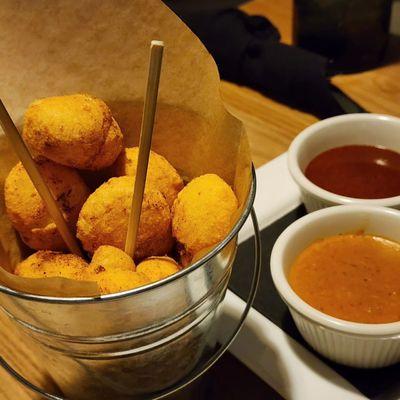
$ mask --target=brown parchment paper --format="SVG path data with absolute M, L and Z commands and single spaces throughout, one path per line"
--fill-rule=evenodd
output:
M 74 93 L 90 93 L 103 99 L 108 103 L 123 131 L 127 145 L 138 144 L 150 40 L 154 39 L 163 40 L 166 46 L 162 71 L 158 106 L 152 149 L 164 155 L 187 180 L 208 172 L 216 173 L 233 186 L 242 208 L 249 191 L 251 179 L 251 161 L 249 147 L 242 123 L 225 111 L 219 92 L 219 76 L 213 59 L 198 39 L 174 13 L 159 0 L 84 0 L 75 2 L 67 0 L 37 0 L 30 2 L 19 0 L 2 0 L 0 10 L 0 95 L 15 122 L 21 127 L 24 111 L 32 100 L 43 97 Z M 4 213 L 4 198 L 1 192 L 0 209 L 0 263 L 9 273 L 21 257 L 16 236 Z M 0 281 L 22 291 L 57 296 L 72 296 L 66 283 L 56 285 L 41 279 L 29 286 L 19 278 L 7 279 L 1 269 Z M 0 130 L 0 186 L 2 190 L 6 174 L 17 161 L 3 134 Z M 93 285 L 74 286 L 74 296 L 80 289 L 85 296 L 93 292 Z

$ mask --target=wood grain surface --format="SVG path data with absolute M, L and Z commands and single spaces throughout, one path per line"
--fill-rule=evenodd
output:
M 316 121 L 316 117 L 292 109 L 269 99 L 250 89 L 222 81 L 221 90 L 222 96 L 230 112 L 242 120 L 246 126 L 250 142 L 255 165 L 260 166 L 282 153 L 286 151 L 293 138 L 304 128 Z M 363 107 L 370 112 L 385 113 L 400 116 L 400 64 L 396 62 L 384 67 L 362 73 L 343 76 L 335 76 L 332 82 Z M 4 313 L 0 313 L 0 347 L 1 355 L 20 371 L 31 377 L 38 384 L 51 390 L 55 388 L 46 373 L 43 364 L 35 362 L 35 355 L 24 343 L 23 336 L 13 328 L 13 324 Z M 287 43 L 293 43 L 293 9 L 292 0 L 271 1 L 267 0 L 255 0 L 242 7 L 247 13 L 266 15 L 280 29 L 283 40 Z M 11 377 L 4 370 L 0 369 L 0 400 L 30 400 L 39 398 L 23 388 Z

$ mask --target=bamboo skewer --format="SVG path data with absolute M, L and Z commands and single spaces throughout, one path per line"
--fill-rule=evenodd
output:
M 70 251 L 75 254 L 82 257 L 82 253 L 75 237 L 71 232 L 56 201 L 50 191 L 42 177 L 36 164 L 21 137 L 18 130 L 13 122 L 2 101 L 0 99 L 0 124 L 11 143 L 16 153 L 23 165 L 36 189 L 45 203 L 48 211 L 65 243 Z
M 125 252 L 133 258 L 136 247 L 137 236 L 144 192 L 153 131 L 156 108 L 164 44 L 162 41 L 152 40 L 150 48 L 150 57 L 146 93 L 144 101 L 144 105 L 141 128 L 137 168 L 131 210 L 129 218 L 127 234 L 125 244 Z

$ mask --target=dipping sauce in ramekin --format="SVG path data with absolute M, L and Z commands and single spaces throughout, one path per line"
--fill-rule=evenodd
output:
M 319 182 L 315 183 L 306 176 L 306 170 L 309 164 L 318 156 L 333 149 L 343 147 L 363 146 L 386 150 L 395 154 L 400 154 L 400 118 L 384 115 L 363 113 L 361 114 L 347 114 L 326 119 L 313 124 L 302 131 L 292 142 L 288 151 L 288 166 L 291 175 L 299 187 L 302 200 L 308 212 L 312 212 L 329 206 L 348 204 L 357 204 L 392 207 L 400 209 L 400 193 L 396 190 L 389 190 L 385 189 L 385 193 L 355 193 L 347 191 L 351 187 L 356 185 L 350 185 L 348 177 L 342 179 L 347 187 L 346 194 L 338 194 L 341 190 L 332 187 L 325 189 L 325 183 Z M 374 177 L 366 172 L 365 166 L 361 162 L 360 166 L 363 182 L 368 181 L 365 185 L 369 191 Z M 375 159 L 373 167 L 387 163 L 387 159 L 380 154 Z M 383 168 L 388 172 L 395 164 L 389 159 L 390 168 Z M 350 162 L 356 162 L 355 157 L 350 157 Z M 381 190 L 379 183 L 377 191 Z M 338 175 L 337 171 L 332 175 Z M 386 196 L 387 191 L 391 193 Z M 328 181 L 324 177 L 323 181 Z M 393 191 L 397 195 L 392 195 Z
M 329 207 L 312 212 L 297 220 L 284 230 L 274 244 L 270 259 L 272 279 L 279 294 L 286 304 L 300 333 L 314 349 L 333 361 L 354 367 L 369 368 L 383 367 L 400 362 L 400 321 L 385 323 L 369 323 L 355 322 L 330 315 L 326 309 L 323 312 L 306 301 L 295 291 L 290 282 L 291 269 L 297 258 L 310 246 L 324 239 L 362 231 L 364 236 L 385 238 L 395 243 L 394 248 L 400 247 L 400 210 L 370 205 L 355 204 Z M 324 275 L 320 280 L 331 291 L 336 292 L 334 285 L 337 280 L 332 269 L 326 268 Z M 337 297 L 340 302 L 350 302 L 349 298 L 340 299 L 347 295 L 343 292 Z M 379 285 L 379 280 L 375 276 L 368 289 Z M 399 280 L 400 264 L 396 263 L 397 271 L 394 278 Z M 360 245 L 361 253 L 366 256 L 365 247 Z M 386 291 L 385 300 L 389 297 L 390 292 Z M 354 248 L 349 256 L 352 257 L 355 252 Z M 320 264 L 316 267 L 324 268 L 324 264 Z M 340 253 L 334 250 L 335 257 Z M 312 290 L 319 288 L 314 284 Z M 346 263 L 350 260 L 346 255 Z M 350 272 L 349 267 L 344 272 Z
M 361 234 L 346 234 L 332 236 L 313 242 L 298 255 L 291 267 L 289 273 L 289 282 L 294 291 L 305 301 L 315 308 L 334 317 L 350 321 L 370 324 L 395 322 L 400 321 L 400 243 L 389 240 L 376 236 Z
M 312 182 L 323 189 L 336 194 L 354 198 L 367 199 L 381 199 L 400 195 L 400 153 L 384 148 L 376 146 L 358 145 L 349 145 L 330 149 L 319 154 L 309 163 L 305 170 L 305 176 Z

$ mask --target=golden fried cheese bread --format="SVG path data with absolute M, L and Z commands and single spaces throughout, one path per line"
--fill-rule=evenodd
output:
M 49 250 L 65 250 L 66 246 L 47 210 L 44 202 L 34 186 L 22 164 L 18 163 L 10 172 L 6 179 L 4 188 L 6 211 L 15 229 L 19 232 L 22 239 L 29 247 L 38 250 L 44 249 Z M 75 170 L 49 161 L 42 161 L 37 164 L 41 174 L 53 195 L 56 199 L 65 218 L 72 231 L 75 232 L 77 219 L 81 208 L 89 195 L 89 191 L 83 180 Z
M 147 185 L 160 191 L 165 197 L 170 207 L 172 207 L 172 205 L 179 192 L 184 187 L 182 179 L 173 166 L 162 156 L 152 151 L 150 152 L 146 184 Z M 136 176 L 136 172 L 138 159 L 139 149 L 138 147 L 131 147 L 122 151 L 114 166 L 115 175 L 120 176 L 127 175 L 132 176 Z
M 107 294 L 116 293 L 136 288 L 136 287 L 143 286 L 150 283 L 149 279 L 144 275 L 140 273 L 134 271 L 130 271 L 118 269 L 119 270 L 109 271 L 111 270 L 100 271 L 93 280 L 97 282 L 101 294 Z
M 17 265 L 14 273 L 19 276 L 29 278 L 41 278 L 60 277 L 78 280 L 83 280 L 85 276 L 88 265 L 81 257 L 71 254 L 66 254 L 50 251 L 38 251 Z
M 70 95 L 44 98 L 31 103 L 25 114 L 23 130 L 23 139 L 36 157 L 49 159 L 60 164 L 80 169 L 97 170 L 110 166 L 116 159 L 122 149 L 123 136 L 117 123 L 113 118 L 109 107 L 101 100 L 86 94 L 76 94 Z
M 116 270 L 135 271 L 136 268 L 134 262 L 131 257 L 122 250 L 116 247 L 107 245 L 104 245 L 97 248 L 93 255 L 91 262 L 88 269 L 88 274 L 96 274 L 101 271 L 105 271 L 106 270 L 111 272 Z
M 92 254 L 100 245 L 109 245 L 124 249 L 130 210 L 134 186 L 134 178 L 127 176 L 111 178 L 91 194 L 81 210 L 77 225 L 77 236 L 81 241 L 85 250 Z M 171 229 L 171 216 L 170 209 L 164 197 L 159 191 L 146 188 L 143 200 L 135 254 L 135 259 L 139 259 L 154 255 L 164 255 L 169 252 L 173 244 Z
M 137 266 L 136 270 L 146 276 L 151 282 L 155 282 L 159 280 L 163 279 L 179 271 L 179 266 L 176 261 L 169 257 L 150 257 L 144 260 Z
M 238 201 L 233 191 L 229 185 L 217 175 L 213 174 L 206 174 L 194 179 L 179 193 L 177 198 L 174 203 L 172 211 L 172 226 L 173 234 L 179 243 L 180 247 L 181 260 L 183 265 L 187 265 L 196 253 L 205 248 L 218 243 L 227 235 L 231 226 L 231 222 L 232 214 L 238 209 Z
M 94 281 L 98 284 L 101 294 L 106 294 L 115 293 L 127 290 L 150 283 L 149 279 L 145 275 L 135 272 L 135 264 L 131 257 L 129 256 L 122 250 L 113 246 L 103 245 L 98 248 L 93 255 L 91 262 L 87 269 L 86 280 Z

